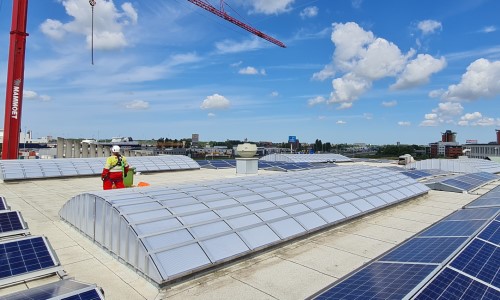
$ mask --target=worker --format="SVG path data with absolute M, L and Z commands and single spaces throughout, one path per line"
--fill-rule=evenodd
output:
M 120 154 L 120 147 L 117 145 L 113 145 L 111 149 L 112 155 L 107 158 L 106 162 L 101 175 L 101 178 L 103 182 L 103 189 L 106 190 L 114 188 L 124 188 L 123 178 L 126 177 L 129 169 L 129 166 L 127 162 L 126 157 Z

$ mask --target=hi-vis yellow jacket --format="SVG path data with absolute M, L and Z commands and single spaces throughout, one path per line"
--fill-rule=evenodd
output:
M 120 155 L 122 163 L 121 165 L 117 156 L 113 155 L 109 157 L 108 157 L 105 164 L 104 169 L 110 170 L 108 171 L 111 172 L 122 172 L 122 165 L 123 164 L 124 169 L 128 171 L 129 166 L 128 164 L 125 156 L 121 156 Z

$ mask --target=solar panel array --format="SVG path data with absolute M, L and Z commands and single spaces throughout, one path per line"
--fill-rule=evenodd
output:
M 446 191 L 453 192 L 469 192 L 478 188 L 490 182 L 495 181 L 500 179 L 500 176 L 493 174 L 485 172 L 480 172 L 478 173 L 473 173 L 456 176 L 451 178 L 445 177 L 440 178 L 424 182 L 427 186 L 434 190 Z
M 428 170 L 408 170 L 402 171 L 402 174 L 414 179 L 418 179 L 431 177 L 448 174 L 450 173 L 437 169 L 430 169 Z
M 20 282 L 31 280 L 43 276 L 52 275 L 63 271 L 58 259 L 46 237 L 29 235 L 29 230 L 19 211 L 11 211 L 4 197 L 0 197 L 0 243 L 0 288 Z M 68 280 L 63 280 L 58 282 L 19 292 L 0 297 L 8 300 L 19 299 L 104 299 L 101 292 L 96 289 L 95 285 L 90 288 L 86 284 L 84 289 L 83 284 Z
M 272 161 L 264 161 L 258 160 L 258 169 L 264 170 L 275 171 L 298 171 L 314 169 L 330 167 L 336 166 L 336 164 L 328 163 L 320 163 L 300 162 L 296 163 L 292 162 Z M 214 169 L 219 169 L 236 168 L 236 160 L 202 160 L 197 162 L 201 168 Z
M 486 194 L 473 202 L 471 206 L 455 212 L 422 232 L 335 283 L 312 296 L 313 299 L 457 299 L 500 299 L 500 237 L 500 186 L 490 195 Z M 482 206 L 473 203 L 483 197 L 491 199 L 495 198 L 495 205 Z
M 99 157 L 97 158 L 75 158 L 53 159 L 38 159 L 16 160 L 0 160 L 0 177 L 3 181 L 61 177 L 65 177 L 100 174 L 106 161 L 106 157 Z M 167 155 L 163 156 L 149 156 L 127 157 L 128 163 L 138 171 L 143 172 L 178 170 L 199 169 L 200 167 L 196 162 L 187 156 L 175 155 Z
M 95 285 L 91 285 L 68 279 L 44 285 L 13 293 L 3 297 L 2 300 L 29 300 L 52 299 L 79 300 L 93 300 L 104 299 L 103 292 Z
M 295 163 L 300 162 L 313 162 L 317 163 L 321 162 L 325 163 L 326 162 L 352 162 L 351 158 L 338 154 L 327 153 L 325 154 L 269 154 L 259 159 L 265 161 L 276 161 L 291 162 Z
M 449 172 L 464 173 L 477 173 L 481 172 L 494 173 L 500 173 L 500 163 L 495 162 L 481 159 L 468 158 L 466 159 L 431 159 L 420 161 L 413 162 L 405 166 L 406 169 L 415 169 L 419 170 L 434 169 L 438 169 Z
M 221 181 L 168 187 L 155 187 L 93 192 L 78 195 L 66 202 L 60 212 L 60 216 L 98 244 L 115 255 L 156 284 L 162 285 L 181 277 L 283 242 L 395 203 L 429 192 L 427 187 L 399 173 L 379 168 L 361 166 L 357 167 L 341 167 L 229 179 Z

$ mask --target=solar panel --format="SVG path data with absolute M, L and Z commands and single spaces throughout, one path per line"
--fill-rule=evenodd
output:
M 500 222 L 499 220 L 500 216 L 499 214 L 496 221 L 490 223 L 477 237 L 497 245 L 500 245 Z
M 46 238 L 42 236 L 30 236 L 22 238 L 0 242 L 0 286 L 11 283 L 32 278 L 37 276 L 46 275 L 60 271 L 60 265 L 55 255 L 52 251 Z
M 500 276 L 499 272 L 500 264 L 500 247 L 477 239 L 474 239 L 458 256 L 451 261 L 450 266 L 464 273 L 476 278 L 488 284 L 498 287 L 500 287 Z
M 67 279 L 69 280 L 62 280 L 36 287 L 6 295 L 1 298 L 4 300 L 29 300 L 52 299 L 77 300 L 95 300 L 104 299 L 103 292 L 95 284 L 91 285 Z
M 313 299 L 323 300 L 332 299 L 330 300 L 343 299 L 402 299 L 424 279 L 438 267 L 434 265 L 416 264 L 382 263 L 373 263 L 362 269 L 346 279 L 323 291 L 313 296 Z
M 450 221 L 453 220 L 485 220 L 489 219 L 497 214 L 500 210 L 499 208 L 476 208 L 474 209 L 465 209 L 459 210 L 457 211 L 442 220 Z
M 447 268 L 445 268 L 435 279 L 431 281 L 429 285 L 424 288 L 414 299 L 423 300 L 434 300 L 457 299 L 478 299 L 491 300 L 500 299 L 500 290 L 488 286 L 469 277 L 459 273 L 454 270 Z
M 0 211 L 6 210 L 10 210 L 10 207 L 8 206 L 4 197 L 0 197 Z
M 485 224 L 485 220 L 473 220 L 471 221 L 446 221 L 440 222 L 428 229 L 419 234 L 419 236 L 470 236 L 476 232 L 481 226 Z
M 444 238 L 413 238 L 394 249 L 387 254 L 378 259 L 378 261 L 407 262 L 436 263 L 441 263 L 459 248 L 468 239 L 465 237 L 448 237 Z
M 4 212 L 0 212 L 0 237 L 2 237 L 20 234 L 27 234 L 29 231 L 26 224 L 22 218 L 20 212 L 16 211 L 6 211 Z

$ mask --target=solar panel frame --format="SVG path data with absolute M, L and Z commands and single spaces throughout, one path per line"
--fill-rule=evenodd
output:
M 27 300 L 50 299 L 80 300 L 93 300 L 104 299 L 104 296 L 100 289 L 94 284 L 86 284 L 70 279 L 66 279 L 55 282 L 35 287 L 30 288 L 26 290 L 20 291 L 3 296 L 2 297 L 3 300 Z
M 346 299 L 402 299 L 409 293 L 420 285 L 422 281 L 431 276 L 438 269 L 438 265 L 419 264 L 385 263 L 376 262 L 366 266 L 352 275 L 330 286 L 311 296 L 311 299 L 323 300 Z
M 500 291 L 483 284 L 469 277 L 459 273 L 449 268 L 445 268 L 425 287 L 415 295 L 413 299 L 420 300 L 434 300 L 457 299 L 478 299 L 491 300 L 500 299 Z
M 2 196 L 0 196 L 0 211 L 9 211 L 10 209 L 10 208 L 7 204 L 6 199 Z
M 21 281 L 28 280 L 41 276 L 44 276 L 62 271 L 60 263 L 48 240 L 43 236 L 29 236 L 25 237 L 0 241 L 1 260 L 0 261 L 0 287 L 6 285 Z
M 29 231 L 27 224 L 22 217 L 21 213 L 18 211 L 0 211 L 0 237 L 4 237 L 23 234 L 24 235 L 28 235 Z

